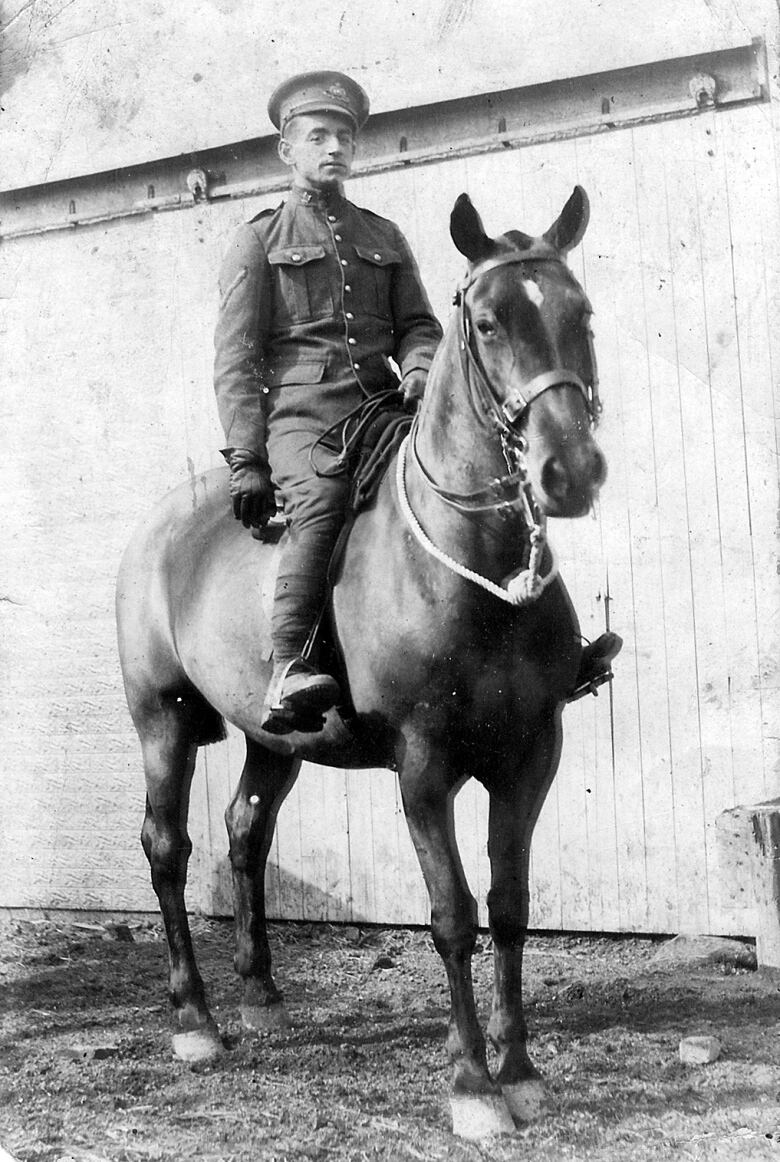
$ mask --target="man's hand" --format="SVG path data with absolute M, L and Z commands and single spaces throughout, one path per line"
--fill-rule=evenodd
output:
M 267 465 L 251 453 L 237 448 L 230 454 L 230 492 L 234 515 L 247 528 L 264 526 L 276 511 L 276 504 L 270 471 Z
M 420 369 L 413 369 L 405 375 L 399 389 L 403 395 L 404 407 L 410 411 L 414 411 L 423 397 L 428 373 Z

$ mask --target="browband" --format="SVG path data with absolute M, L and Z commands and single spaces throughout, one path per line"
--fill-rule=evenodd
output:
M 531 261 L 555 261 L 565 266 L 564 260 L 552 248 L 540 247 L 532 247 L 526 250 L 510 252 L 487 259 L 477 264 L 465 277 L 458 286 L 456 294 L 456 302 L 458 302 L 458 297 L 466 292 L 478 279 L 491 270 L 505 265 L 525 263 Z

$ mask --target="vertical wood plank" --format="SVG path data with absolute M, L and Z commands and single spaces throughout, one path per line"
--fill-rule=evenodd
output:
M 744 686 L 744 697 L 760 715 L 761 757 L 764 795 L 775 794 L 779 754 L 776 728 L 778 705 L 778 659 L 780 655 L 780 611 L 777 592 L 777 546 L 776 503 L 778 479 L 778 454 L 776 361 L 772 360 L 780 331 L 777 312 L 780 280 L 776 258 L 777 232 L 780 227 L 780 203 L 775 158 L 777 134 L 771 123 L 777 109 L 747 109 L 739 127 L 733 120 L 723 125 L 721 139 L 729 160 L 726 173 L 731 243 L 736 334 L 740 369 L 740 416 L 744 450 L 752 579 L 752 610 L 748 583 L 743 584 L 746 616 L 755 627 L 755 664 Z
M 581 280 L 594 308 L 593 323 L 597 362 L 604 408 L 597 435 L 610 467 L 607 482 L 597 504 L 597 536 L 585 528 L 598 550 L 598 573 L 591 562 L 590 602 L 586 607 L 578 594 L 578 610 L 584 635 L 591 640 L 606 629 L 613 629 L 624 637 L 625 647 L 615 666 L 615 684 L 601 691 L 599 701 L 588 699 L 567 709 L 564 722 L 577 715 L 592 719 L 592 734 L 582 734 L 586 802 L 593 815 L 588 827 L 593 849 L 592 891 L 598 902 L 598 926 L 605 931 L 618 930 L 621 925 L 621 896 L 613 734 L 615 707 L 619 708 L 623 722 L 622 747 L 627 770 L 640 770 L 639 738 L 635 712 L 638 702 L 634 672 L 633 579 L 630 564 L 630 528 L 625 504 L 626 486 L 622 439 L 622 390 L 618 341 L 620 287 L 614 255 L 624 236 L 618 225 L 623 220 L 623 182 L 605 183 L 602 174 L 616 164 L 625 174 L 627 142 L 615 142 L 625 151 L 604 156 L 605 143 L 596 138 L 575 142 L 578 179 L 588 193 L 591 206 L 590 225 L 581 245 Z M 592 545 L 585 560 L 592 562 L 595 549 Z M 578 731 L 586 732 L 585 722 L 577 724 Z
M 680 877 L 678 884 L 686 893 L 680 921 L 690 931 L 709 931 L 707 867 L 704 858 L 704 830 L 702 796 L 701 728 L 698 713 L 698 688 L 685 463 L 685 441 L 682 423 L 676 335 L 672 247 L 678 248 L 679 240 L 670 238 L 670 172 L 684 162 L 685 138 L 679 133 L 661 135 L 656 128 L 635 155 L 639 184 L 645 194 L 640 205 L 640 228 L 643 233 L 643 252 L 657 259 L 656 271 L 646 265 L 643 281 L 643 301 L 646 314 L 646 333 L 652 385 L 651 407 L 657 499 L 662 522 L 658 528 L 663 606 L 663 633 L 659 646 L 665 661 L 668 684 L 667 711 L 670 735 L 671 769 L 674 791 L 674 831 Z M 656 197 L 646 196 L 650 190 L 656 191 Z
M 592 178 L 593 203 L 586 262 L 588 292 L 597 310 L 594 319 L 605 409 L 600 434 L 611 472 L 599 505 L 605 559 L 608 563 L 612 624 L 627 642 L 616 667 L 618 677 L 609 694 L 614 728 L 614 756 L 604 760 L 612 775 L 604 789 L 602 823 L 610 837 L 613 809 L 616 851 L 608 882 L 614 892 L 610 915 L 618 914 L 620 927 L 646 926 L 664 928 L 670 923 L 667 910 L 676 893 L 667 876 L 674 873 L 674 854 L 648 868 L 647 846 L 669 844 L 670 813 L 667 709 L 663 668 L 659 673 L 658 656 L 663 627 L 650 376 L 647 339 L 642 312 L 642 272 L 645 262 L 638 210 L 638 192 L 633 133 L 625 132 L 579 144 L 580 165 Z M 648 751 L 652 756 L 652 777 L 648 778 Z M 655 801 L 647 803 L 647 793 L 655 791 Z
M 278 886 L 277 905 L 278 911 L 268 914 L 281 919 L 308 919 L 303 863 L 302 808 L 302 771 L 283 804 L 277 817 L 275 841 L 272 860 Z

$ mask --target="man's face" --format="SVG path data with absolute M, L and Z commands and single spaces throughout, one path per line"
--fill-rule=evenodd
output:
M 356 148 L 355 131 L 349 119 L 338 114 L 324 112 L 298 115 L 289 122 L 279 143 L 279 155 L 284 163 L 293 170 L 295 184 L 306 189 L 328 189 L 339 185 L 350 176 Z

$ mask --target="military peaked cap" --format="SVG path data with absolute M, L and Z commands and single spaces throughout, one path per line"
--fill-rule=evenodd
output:
M 316 112 L 331 112 L 347 116 L 359 131 L 365 123 L 369 114 L 369 98 L 361 86 L 344 74 L 333 71 L 317 71 L 297 75 L 280 84 L 272 94 L 268 104 L 268 114 L 275 127 L 282 132 L 290 119 L 298 115 Z

